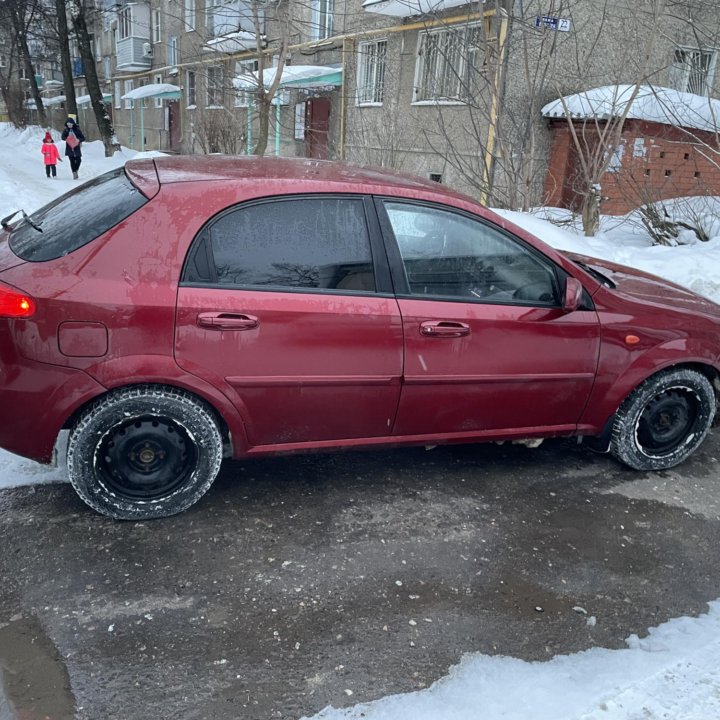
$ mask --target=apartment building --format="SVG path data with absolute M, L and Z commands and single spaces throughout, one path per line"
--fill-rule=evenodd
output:
M 675 5 L 672 15 L 658 12 L 658 3 L 609 0 L 602 2 L 539 0 L 468 3 L 458 0 L 311 0 L 307 3 L 261 4 L 253 0 L 148 0 L 105 6 L 97 36 L 98 56 L 118 138 L 129 147 L 183 153 L 247 153 L 253 150 L 259 131 L 256 93 L 259 52 L 264 56 L 266 85 L 283 44 L 289 48 L 287 63 L 270 112 L 267 154 L 338 159 L 384 166 L 420 174 L 498 203 L 517 207 L 542 200 L 552 144 L 550 125 L 539 110 L 559 96 L 614 83 L 646 82 L 717 97 L 720 79 L 716 71 L 720 7 L 698 0 Z

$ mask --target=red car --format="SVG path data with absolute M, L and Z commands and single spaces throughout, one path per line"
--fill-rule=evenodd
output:
M 588 437 L 634 469 L 665 469 L 682 462 L 701 444 L 714 419 L 720 362 L 720 307 L 682 288 L 644 273 L 587 259 L 572 260 L 464 196 L 429 181 L 324 161 L 217 157 L 142 159 L 98 177 L 29 216 L 4 220 L 0 251 L 0 447 L 43 463 L 51 463 L 59 431 L 69 429 L 67 460 L 70 480 L 81 498 L 95 510 L 115 518 L 138 519 L 172 515 L 194 504 L 212 484 L 223 458 L 322 448 L 532 439 L 574 435 Z

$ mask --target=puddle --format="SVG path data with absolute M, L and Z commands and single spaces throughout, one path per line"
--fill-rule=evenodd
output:
M 0 720 L 73 720 L 75 703 L 70 688 L 69 676 L 60 655 L 35 618 L 20 617 L 0 628 Z

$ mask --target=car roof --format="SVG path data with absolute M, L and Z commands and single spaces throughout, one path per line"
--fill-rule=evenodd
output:
M 306 189 L 315 184 L 320 191 L 323 186 L 344 186 L 349 190 L 365 192 L 376 192 L 383 187 L 389 190 L 401 189 L 412 192 L 429 193 L 476 203 L 473 199 L 430 180 L 381 168 L 363 167 L 341 162 L 301 158 L 290 158 L 218 155 L 177 155 L 127 161 L 126 171 L 137 185 L 167 184 L 183 182 L 224 181 L 255 183 L 263 181 L 278 182 L 284 185 L 288 182 L 302 182 Z

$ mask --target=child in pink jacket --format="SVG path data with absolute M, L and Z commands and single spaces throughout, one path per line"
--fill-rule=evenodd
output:
M 41 150 L 44 158 L 45 169 L 47 178 L 56 177 L 56 164 L 58 161 L 62 162 L 62 159 L 52 137 L 51 132 L 46 132 Z

